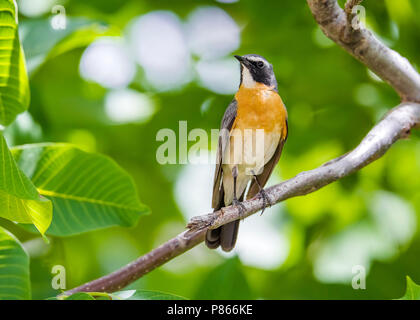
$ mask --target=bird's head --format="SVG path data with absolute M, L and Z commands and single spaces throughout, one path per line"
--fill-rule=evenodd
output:
M 272 65 L 263 57 L 259 55 L 253 54 L 250 54 L 242 56 L 235 55 L 235 58 L 240 62 L 241 68 L 241 85 L 247 88 L 255 88 L 259 84 L 265 85 L 269 87 L 274 87 L 277 91 L 277 82 L 274 73 Z

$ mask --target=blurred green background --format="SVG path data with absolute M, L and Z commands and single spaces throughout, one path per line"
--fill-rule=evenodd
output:
M 239 67 L 232 54 L 256 53 L 265 56 L 274 66 L 280 93 L 289 111 L 289 137 L 282 157 L 269 185 L 292 177 L 301 171 L 311 169 L 355 147 L 372 126 L 391 108 L 399 103 L 399 98 L 392 89 L 344 51 L 325 37 L 315 23 L 305 1 L 200 0 L 182 1 L 165 0 L 99 1 L 18 0 L 20 33 L 30 75 L 31 103 L 29 111 L 21 115 L 5 132 L 10 146 L 43 141 L 74 143 L 83 149 L 109 155 L 134 177 L 141 200 L 151 208 L 152 214 L 142 217 L 135 228 L 110 228 L 66 238 L 53 237 L 47 246 L 38 235 L 29 233 L 5 220 L 0 221 L 21 240 L 31 256 L 31 271 L 33 298 L 44 298 L 58 294 L 51 287 L 51 267 L 58 264 L 66 267 L 68 289 L 113 271 L 181 232 L 190 217 L 210 212 L 213 164 L 196 164 L 160 165 L 156 160 L 156 150 L 162 142 L 156 141 L 156 134 L 162 127 L 178 131 L 178 121 L 188 121 L 188 129 L 202 128 L 209 132 L 211 128 L 218 128 L 224 111 L 236 90 L 239 80 Z M 241 222 L 237 247 L 229 254 L 209 250 L 202 244 L 133 283 L 130 288 L 164 291 L 193 299 L 380 299 L 399 298 L 405 293 L 405 275 L 420 283 L 420 240 L 417 222 L 420 212 L 420 135 L 415 131 L 409 140 L 400 141 L 382 158 L 359 172 L 310 195 L 289 200 Z M 381 39 L 416 65 L 420 63 L 420 0 L 379 1 L 365 0 L 366 24 Z M 355 265 L 364 267 L 367 275 L 365 290 L 354 290 L 351 285 Z M 214 145 L 208 154 L 194 155 L 189 159 L 201 160 L 214 157 Z M 66 19 L 65 29 L 60 29 L 63 15 L 64 7 Z

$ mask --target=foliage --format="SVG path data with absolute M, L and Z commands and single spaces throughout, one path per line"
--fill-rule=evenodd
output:
M 0 27 L 0 43 L 1 41 L 0 51 L 0 125 L 8 125 L 15 119 L 16 115 L 27 109 L 29 104 L 29 89 L 27 76 L 25 66 L 25 62 L 20 44 L 18 35 L 17 20 L 14 2 L 11 0 L 2 0 L 0 3 L 0 14 L 2 23 Z
M 33 144 L 20 147 L 13 148 L 13 155 L 26 175 L 33 181 L 39 193 L 52 201 L 54 209 L 53 220 L 47 234 L 62 236 L 66 236 L 115 225 L 132 226 L 137 223 L 139 215 L 149 210 L 143 205 L 139 203 L 133 181 L 117 164 L 107 157 L 84 152 L 69 144 Z
M 411 277 L 407 277 L 407 286 L 405 295 L 401 298 L 399 299 L 402 300 L 420 300 L 420 286 L 413 282 L 410 278 Z
M 0 255 L 1 259 L 0 270 L 0 299 L 4 300 L 9 299 L 15 300 L 24 299 L 30 299 L 30 292 L 29 258 L 22 246 L 16 238 L 4 229 L 0 227 Z
M 2 169 L 0 175 L 0 203 L 3 209 L 0 214 L 1 217 L 21 223 L 33 223 L 43 235 L 51 223 L 52 215 L 52 206 L 49 200 L 40 196 L 36 188 L 33 184 L 18 167 L 15 162 L 11 153 L 2 135 L 0 138 L 0 153 L 2 161 Z
M 28 67 L 28 73 L 31 75 L 46 61 L 54 57 L 76 48 L 83 47 L 87 45 L 97 37 L 102 36 L 115 34 L 115 32 L 110 31 L 107 27 L 97 22 L 92 21 L 88 19 L 78 18 L 69 18 L 66 22 L 66 28 L 57 30 L 51 29 L 51 19 L 33 19 L 23 22 L 20 27 L 20 33 L 22 36 L 22 43 L 25 49 L 25 55 Z
M 86 292 L 81 292 L 73 294 L 69 296 L 59 296 L 59 300 L 185 300 L 185 298 L 178 296 L 160 292 L 155 291 L 141 290 L 127 290 L 123 291 L 119 291 L 111 294 L 110 293 Z

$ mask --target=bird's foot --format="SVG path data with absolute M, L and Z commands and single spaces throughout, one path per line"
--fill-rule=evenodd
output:
M 232 202 L 232 205 L 238 208 L 239 210 L 240 216 L 242 217 L 246 211 L 246 209 L 243 203 L 236 199 L 235 198 Z
M 263 200 L 263 208 L 260 215 L 262 215 L 267 207 L 271 207 L 273 205 L 270 200 L 267 194 L 264 189 L 261 189 L 258 194 L 259 194 L 260 198 L 264 199 Z

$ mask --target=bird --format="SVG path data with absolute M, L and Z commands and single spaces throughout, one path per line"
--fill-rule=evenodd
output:
M 235 55 L 240 64 L 240 84 L 234 98 L 228 106 L 221 121 L 216 160 L 216 165 L 213 183 L 212 208 L 216 211 L 231 205 L 238 206 L 240 212 L 244 212 L 243 200 L 253 198 L 258 194 L 264 201 L 263 213 L 266 206 L 271 204 L 266 193 L 263 189 L 279 159 L 288 136 L 288 117 L 287 110 L 278 92 L 278 86 L 272 65 L 262 56 L 255 54 L 248 54 L 243 56 Z M 208 248 L 213 249 L 220 247 L 227 252 L 231 251 L 235 246 L 239 227 L 239 220 L 235 220 L 215 229 L 209 229 L 206 233 L 205 242 Z

